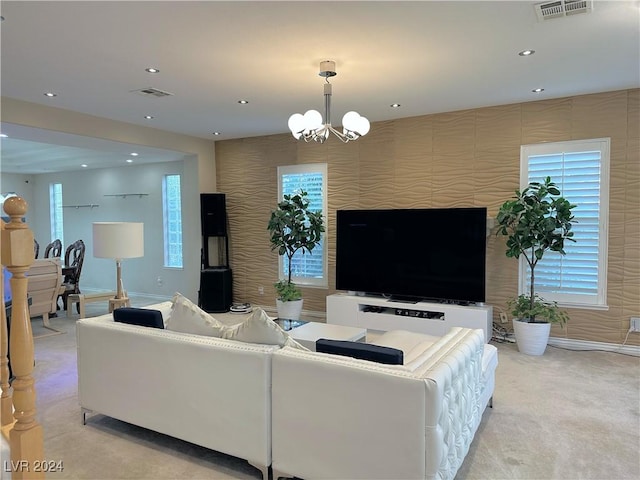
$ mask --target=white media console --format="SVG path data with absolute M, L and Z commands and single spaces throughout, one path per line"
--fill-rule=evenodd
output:
M 463 306 L 449 303 L 423 302 L 412 303 L 408 302 L 400 302 L 380 297 L 343 294 L 335 294 L 327 297 L 327 323 L 381 331 L 400 330 L 405 330 L 437 336 L 441 336 L 447 333 L 451 327 L 463 327 L 484 330 L 486 343 L 490 340 L 492 335 L 492 319 L 493 311 L 492 306 L 482 305 Z

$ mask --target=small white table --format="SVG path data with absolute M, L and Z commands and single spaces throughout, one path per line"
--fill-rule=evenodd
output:
M 324 338 L 334 340 L 339 340 L 363 342 L 366 338 L 366 329 L 361 328 L 344 326 L 317 322 L 309 322 L 305 324 L 287 331 L 290 336 L 299 343 L 313 351 L 315 351 L 317 339 Z

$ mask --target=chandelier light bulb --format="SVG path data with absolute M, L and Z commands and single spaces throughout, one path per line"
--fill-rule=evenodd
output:
M 343 116 L 342 123 L 344 129 L 351 131 L 356 131 L 360 116 L 357 112 L 353 111 L 349 111 Z
M 345 114 L 343 118 L 343 133 L 353 139 L 366 135 L 370 129 L 370 124 L 367 118 L 362 116 L 354 111 L 350 111 Z
M 369 120 L 365 117 L 360 116 L 360 124 L 357 131 L 361 137 L 365 135 L 369 132 L 370 128 L 370 124 Z
M 288 126 L 293 136 L 297 140 L 302 138 L 305 142 L 314 141 L 321 143 L 328 139 L 330 132 L 339 138 L 344 143 L 358 138 L 367 134 L 370 129 L 370 123 L 367 118 L 354 111 L 350 111 L 345 114 L 342 123 L 344 132 L 340 132 L 331 126 L 331 119 L 330 115 L 331 107 L 332 86 L 327 79 L 336 75 L 335 68 L 335 62 L 327 60 L 321 63 L 319 75 L 325 78 L 326 82 L 324 86 L 325 108 L 325 114 L 324 121 L 321 113 L 315 110 L 309 110 L 303 115 L 299 113 L 294 114 L 289 117 Z
M 304 114 L 305 128 L 306 130 L 310 131 L 318 129 L 323 126 L 323 122 L 322 115 L 318 111 L 314 110 L 309 110 Z
M 305 120 L 302 114 L 298 113 L 294 113 L 296 114 L 291 115 L 289 119 L 288 124 L 289 128 L 294 136 L 298 133 L 298 139 L 300 133 L 304 130 L 305 124 Z

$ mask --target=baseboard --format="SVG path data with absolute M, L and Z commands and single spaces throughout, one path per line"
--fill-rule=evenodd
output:
M 627 354 L 628 355 L 640 357 L 640 346 L 627 345 L 599 342 L 561 338 L 555 337 L 550 337 L 547 345 L 574 350 L 591 350 L 604 351 Z
M 127 291 L 127 295 L 131 297 L 140 296 L 158 300 L 160 302 L 170 301 L 173 296 L 161 295 L 146 293 L 142 293 Z M 83 293 L 102 293 L 109 292 L 110 290 L 91 288 L 82 288 Z
M 143 297 L 147 297 L 152 299 L 156 299 L 160 302 L 172 301 L 173 295 L 168 296 L 166 295 L 161 295 L 145 293 L 141 293 L 128 291 L 127 294 L 131 297 L 139 296 Z

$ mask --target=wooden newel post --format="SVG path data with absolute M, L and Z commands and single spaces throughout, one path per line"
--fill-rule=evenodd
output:
M 15 378 L 12 383 L 15 424 L 10 433 L 12 479 L 44 478 L 44 474 L 39 466 L 44 459 L 42 426 L 36 421 L 36 395 L 32 373 L 34 364 L 34 345 L 27 300 L 27 279 L 25 275 L 34 260 L 33 233 L 22 220 L 27 210 L 27 202 L 20 197 L 11 197 L 4 202 L 4 209 L 11 219 L 2 232 L 1 258 L 3 263 L 13 275 L 10 281 L 12 293 L 11 329 L 9 339 L 9 347 L 11 355 L 11 365 Z

